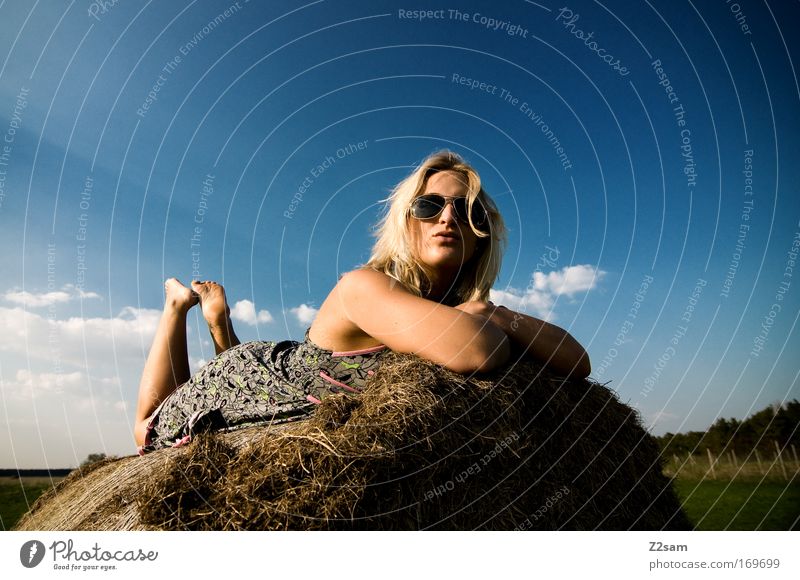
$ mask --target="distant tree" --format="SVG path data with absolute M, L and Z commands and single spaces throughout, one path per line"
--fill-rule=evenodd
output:
M 796 408 L 800 403 L 794 400 L 779 408 L 775 415 L 772 426 L 771 433 L 773 437 L 781 447 L 788 447 L 789 445 L 798 441 L 798 425 L 800 425 Z
M 94 453 L 88 455 L 87 459 L 82 462 L 80 466 L 82 468 L 86 467 L 92 464 L 103 460 L 107 458 L 107 455 L 104 453 Z
M 745 421 L 740 424 L 739 430 L 736 434 L 734 444 L 734 451 L 739 454 L 748 455 L 755 449 L 755 445 L 758 437 L 752 424 L 748 421 Z
M 769 450 L 771 443 L 768 433 L 774 416 L 774 409 L 770 406 L 754 414 L 745 421 L 752 427 L 756 442 L 756 447 L 763 451 Z
M 700 450 L 699 445 L 704 433 L 702 432 L 693 431 L 688 433 L 678 434 L 668 433 L 660 437 L 656 438 L 660 445 L 665 455 L 670 456 L 674 454 L 683 457 L 689 452 L 693 452 L 697 453 Z
M 705 442 L 707 446 L 713 453 L 718 454 L 731 449 L 734 436 L 739 430 L 740 423 L 734 418 L 727 420 L 723 418 L 719 418 L 709 429 L 706 435 Z
M 783 404 L 775 403 L 755 413 L 743 421 L 720 418 L 704 432 L 696 431 L 680 434 L 669 433 L 656 438 L 665 456 L 677 455 L 684 456 L 688 453 L 705 454 L 707 449 L 716 455 L 732 450 L 741 455 L 748 455 L 755 449 L 768 453 L 774 453 L 776 441 L 780 447 L 787 447 L 792 444 L 800 445 L 800 401 L 794 399 Z

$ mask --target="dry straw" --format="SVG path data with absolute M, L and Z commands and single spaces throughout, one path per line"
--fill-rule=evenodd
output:
M 309 420 L 273 427 L 252 427 L 231 432 L 199 435 L 186 447 L 102 462 L 81 473 L 75 472 L 37 502 L 16 528 L 22 530 L 207 530 L 366 529 L 371 530 L 472 529 L 689 529 L 669 480 L 662 475 L 659 450 L 631 408 L 619 402 L 609 388 L 590 381 L 564 381 L 545 372 L 535 362 L 521 361 L 505 372 L 468 378 L 409 355 L 389 354 L 361 397 L 330 396 Z

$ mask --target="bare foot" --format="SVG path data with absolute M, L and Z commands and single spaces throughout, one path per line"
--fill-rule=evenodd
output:
M 227 303 L 224 288 L 220 285 L 211 281 L 198 282 L 193 280 L 192 288 L 199 298 L 203 314 L 214 342 L 217 354 L 237 345 L 239 341 L 234 332 L 230 317 L 230 309 Z
M 194 281 L 191 283 L 193 291 L 198 295 L 204 318 L 210 327 L 221 326 L 225 326 L 229 318 L 230 309 L 227 304 L 224 288 L 220 285 L 212 281 L 204 281 L 202 282 Z
M 166 280 L 164 285 L 166 298 L 165 301 L 165 309 L 169 309 L 174 310 L 180 313 L 186 313 L 192 307 L 198 303 L 199 299 L 198 295 L 175 278 L 170 278 Z

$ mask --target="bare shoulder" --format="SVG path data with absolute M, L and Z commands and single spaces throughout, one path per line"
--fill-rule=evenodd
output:
M 364 268 L 359 268 L 342 275 L 337 285 L 331 293 L 330 298 L 334 298 L 345 316 L 361 328 L 358 322 L 365 314 L 372 318 L 378 312 L 396 305 L 398 300 L 402 301 L 408 298 L 419 299 L 411 294 L 399 282 L 382 272 Z
M 430 302 L 412 294 L 399 282 L 385 273 L 370 269 L 362 268 L 348 272 L 341 277 L 335 289 L 341 302 L 348 312 L 348 316 L 352 319 L 359 318 L 358 313 L 366 311 L 371 316 L 375 316 L 376 308 L 383 308 L 396 307 L 409 300 L 414 301 L 421 301 L 430 304 Z
M 365 287 L 372 289 L 390 289 L 396 285 L 400 286 L 394 279 L 382 272 L 365 268 L 361 268 L 345 273 L 340 279 L 338 284 L 349 288 L 353 286 L 364 288 Z
M 339 280 L 339 284 L 345 281 L 352 282 L 358 282 L 367 284 L 397 282 L 382 272 L 379 272 L 370 268 L 358 268 L 345 273 Z
M 381 287 L 388 288 L 392 280 L 384 274 L 373 270 L 357 269 L 342 275 L 323 303 L 309 331 L 309 339 L 322 348 L 335 351 L 345 351 L 356 350 L 378 346 L 382 343 L 359 327 L 351 318 L 350 312 L 359 305 L 358 293 L 365 292 L 372 294 L 379 292 Z

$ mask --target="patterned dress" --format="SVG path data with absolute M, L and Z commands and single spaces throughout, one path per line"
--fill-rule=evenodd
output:
M 363 389 L 369 376 L 373 374 L 387 347 L 382 345 L 357 351 L 337 352 L 323 349 L 311 342 L 307 329 L 304 341 L 251 342 L 238 345 L 224 352 L 208 363 L 195 375 L 166 398 L 153 413 L 148 424 L 144 445 L 139 448 L 139 454 L 166 447 L 177 447 L 191 440 L 193 434 L 207 430 L 225 430 L 260 424 L 278 424 L 307 417 L 328 394 L 337 392 L 358 393 Z

